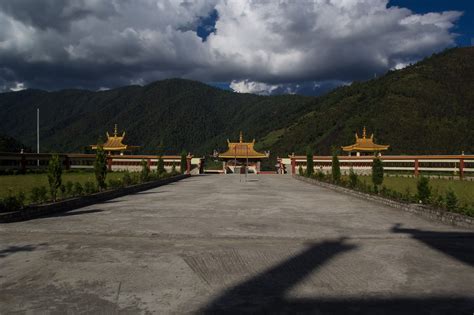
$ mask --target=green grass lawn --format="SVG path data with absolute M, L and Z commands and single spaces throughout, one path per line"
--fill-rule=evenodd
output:
M 442 179 L 430 179 L 430 185 L 432 188 L 432 194 L 445 196 L 446 191 L 450 188 L 454 191 L 461 203 L 466 204 L 474 205 L 474 181 L 466 181 Z M 407 186 L 413 196 L 417 191 L 417 178 L 397 177 L 391 176 L 389 177 L 384 177 L 383 185 L 388 188 L 402 193 L 406 192 Z M 372 184 L 370 176 L 359 176 L 360 180 L 365 182 L 368 184 Z
M 43 174 L 8 175 L 4 175 L 0 176 L 0 198 L 7 196 L 10 189 L 15 194 L 21 191 L 25 192 L 27 199 L 33 187 L 43 186 L 48 187 L 47 173 Z M 95 176 L 93 172 L 64 172 L 62 176 L 62 183 L 64 184 L 69 181 L 73 182 L 79 182 L 83 184 L 88 181 L 95 182 Z M 119 179 L 123 177 L 123 173 L 107 173 L 107 181 L 110 179 Z

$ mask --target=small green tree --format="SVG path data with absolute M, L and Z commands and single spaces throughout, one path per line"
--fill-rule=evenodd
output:
M 82 196 L 84 192 L 84 189 L 81 183 L 79 182 L 75 182 L 73 188 L 73 195 L 76 196 Z
M 104 151 L 102 146 L 98 146 L 97 148 L 95 161 L 94 162 L 94 169 L 96 181 L 98 186 L 99 190 L 102 190 L 106 188 L 107 163 L 107 157 L 105 151 Z
M 160 175 L 165 173 L 166 171 L 165 172 L 164 162 L 162 156 L 160 156 L 157 163 L 157 174 Z
M 378 192 L 378 187 L 383 184 L 384 176 L 384 171 L 382 162 L 380 158 L 376 157 L 373 161 L 372 168 L 372 180 L 374 187 L 375 192 Z
M 358 176 L 354 171 L 353 167 L 351 167 L 349 173 L 349 187 L 353 189 L 354 188 L 357 186 L 358 182 Z
M 145 182 L 148 180 L 149 176 L 149 174 L 150 170 L 148 166 L 148 162 L 146 160 L 142 159 L 141 164 L 141 169 L 140 178 L 141 182 Z
M 57 200 L 57 196 L 58 188 L 61 186 L 62 182 L 62 171 L 61 162 L 58 155 L 56 154 L 55 153 L 49 161 L 47 172 L 48 181 L 52 200 L 55 201 Z
M 304 169 L 303 171 L 302 165 L 299 165 L 298 169 L 298 173 L 300 176 L 304 176 L 305 174 L 304 173 Z
M 445 196 L 446 203 L 446 207 L 449 211 L 453 211 L 457 209 L 458 205 L 458 199 L 455 193 L 452 188 L 449 188 L 446 193 L 446 198 Z
M 420 177 L 417 183 L 417 196 L 419 200 L 423 203 L 428 203 L 429 200 L 431 195 L 431 188 L 429 184 L 429 180 L 428 178 L 424 176 L 420 176 Z
M 333 182 L 338 183 L 339 183 L 341 179 L 341 175 L 340 164 L 338 157 L 338 151 L 335 149 L 333 149 L 332 164 L 332 178 Z
M 187 155 L 185 150 L 184 149 L 181 153 L 180 169 L 180 173 L 183 174 L 184 174 L 187 168 Z
M 171 174 L 174 175 L 176 175 L 177 174 L 175 162 L 174 164 L 173 162 L 172 167 Z
M 306 154 L 307 156 L 306 170 L 306 174 L 304 174 L 308 177 L 311 177 L 314 172 L 313 151 L 312 153 L 312 151 L 308 146 Z

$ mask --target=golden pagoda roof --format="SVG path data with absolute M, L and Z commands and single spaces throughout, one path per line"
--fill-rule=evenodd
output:
M 106 132 L 107 140 L 103 145 L 100 145 L 103 147 L 104 151 L 122 151 L 131 150 L 139 148 L 139 146 L 133 146 L 127 145 L 123 143 L 123 140 L 125 136 L 125 131 L 123 131 L 122 136 L 118 135 L 118 133 L 117 124 L 115 124 L 113 137 L 112 135 L 111 137 L 108 132 Z M 96 150 L 99 145 L 91 145 L 92 149 Z
M 341 146 L 342 150 L 347 152 L 354 151 L 364 151 L 368 152 L 383 151 L 388 149 L 390 145 L 383 145 L 375 144 L 374 141 L 374 137 L 373 132 L 369 138 L 366 137 L 366 129 L 364 126 L 362 137 L 358 137 L 357 131 L 355 135 L 356 140 L 355 144 L 347 146 Z
M 229 139 L 227 140 L 228 144 L 228 149 L 226 152 L 217 154 L 219 158 L 248 158 L 250 159 L 254 158 L 268 158 L 269 154 L 267 153 L 263 153 L 257 152 L 254 148 L 255 143 L 255 139 L 251 142 L 244 142 L 243 139 L 242 132 L 240 132 L 240 137 L 239 142 L 230 142 Z

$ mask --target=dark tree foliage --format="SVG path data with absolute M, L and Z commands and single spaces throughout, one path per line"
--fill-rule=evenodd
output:
M 376 157 L 373 161 L 372 168 L 372 182 L 376 190 L 377 190 L 380 185 L 382 185 L 384 178 L 384 171 L 382 162 L 380 158 Z
M 428 177 L 422 176 L 419 177 L 417 184 L 417 196 L 419 200 L 423 203 L 428 203 L 431 196 L 431 186 L 429 185 L 429 181 Z
M 181 153 L 180 169 L 180 173 L 183 174 L 184 174 L 187 168 L 187 154 L 185 150 L 184 149 Z
M 333 148 L 332 165 L 332 178 L 333 182 L 338 183 L 339 183 L 341 179 L 341 175 L 340 164 L 338 157 L 338 151 L 334 149 Z
M 452 188 L 449 188 L 446 193 L 446 199 L 445 197 L 446 203 L 446 208 L 451 211 L 453 211 L 457 209 L 458 205 L 458 199 L 455 193 Z
M 307 161 L 306 176 L 311 177 L 314 172 L 313 151 L 309 148 L 307 148 L 307 152 L 306 153 L 307 157 Z
M 157 163 L 157 173 L 160 175 L 165 173 L 166 172 L 164 164 L 163 158 L 160 156 Z
M 94 162 L 94 169 L 97 186 L 100 190 L 102 190 L 106 188 L 107 165 L 107 157 L 105 151 L 104 151 L 102 146 L 98 146 L 97 148 L 95 161 Z
M 148 164 L 146 160 L 142 159 L 141 163 L 141 167 L 140 178 L 141 182 L 145 182 L 148 180 L 149 176 L 150 168 L 149 170 Z
M 47 176 L 52 200 L 55 201 L 57 200 L 57 194 L 58 190 L 62 183 L 62 169 L 61 162 L 58 155 L 54 154 L 49 161 L 47 172 Z
M 357 186 L 358 182 L 358 176 L 355 172 L 353 168 L 351 166 L 349 174 L 349 184 L 350 188 L 355 188 Z
M 0 152 L 20 152 L 23 148 L 24 152 L 31 152 L 31 148 L 27 147 L 15 139 L 11 137 L 4 135 L 0 135 Z

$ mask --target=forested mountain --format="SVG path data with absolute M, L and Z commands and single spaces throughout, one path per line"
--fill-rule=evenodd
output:
M 119 130 L 126 129 L 126 143 L 143 146 L 141 152 L 155 153 L 162 141 L 167 152 L 179 152 L 183 149 L 200 154 L 211 153 L 213 149 L 226 147 L 226 138 L 238 138 L 239 130 L 244 131 L 246 137 L 260 137 L 272 130 L 287 126 L 303 115 L 311 108 L 314 98 L 298 96 L 281 96 L 267 97 L 248 94 L 239 94 L 214 88 L 199 82 L 177 79 L 154 82 L 144 87 L 130 86 L 107 91 L 95 92 L 80 90 L 67 90 L 52 92 L 29 90 L 13 93 L 0 94 L 0 131 L 16 137 L 28 144 L 35 144 L 36 134 L 36 107 L 40 108 L 40 131 L 42 151 L 82 151 L 86 146 L 96 143 L 99 137 L 105 138 L 105 131 L 113 131 L 114 123 L 118 124 Z
M 374 132 L 377 143 L 392 145 L 389 152 L 395 154 L 438 153 L 445 154 L 474 153 L 474 47 L 452 49 L 426 59 L 416 64 L 399 71 L 391 71 L 381 78 L 340 88 L 318 99 L 312 110 L 282 131 L 280 137 L 271 142 L 272 148 L 281 148 L 285 152 L 300 152 L 305 145 L 311 145 L 316 153 L 325 154 L 330 153 L 330 147 L 354 143 L 354 132 L 358 130 L 360 136 L 363 126 L 367 126 L 368 132 Z
M 25 152 L 31 152 L 31 148 L 27 147 L 15 139 L 11 137 L 4 135 L 0 134 L 0 152 L 21 152 L 22 148 Z
M 354 140 L 354 133 L 366 126 L 369 133 L 375 132 L 377 142 L 391 145 L 391 153 L 458 153 L 462 151 L 474 153 L 474 48 L 456 48 L 428 58 L 421 62 L 398 71 L 393 71 L 380 78 L 339 88 L 320 98 L 293 95 L 279 96 L 262 96 L 235 93 L 214 88 L 199 82 L 177 79 L 159 81 L 143 87 L 131 86 L 105 91 L 67 90 L 52 92 L 30 90 L 0 94 L 0 132 L 14 137 L 27 145 L 33 146 L 36 138 L 36 108 L 41 108 L 40 128 L 42 152 L 51 151 L 82 152 L 87 145 L 94 144 L 107 130 L 111 132 L 115 123 L 127 131 L 126 144 L 142 145 L 142 152 L 155 153 L 161 141 L 168 153 L 176 153 L 184 149 L 199 155 L 210 154 L 212 150 L 225 148 L 227 138 L 237 139 L 239 131 L 243 131 L 246 138 L 256 138 L 259 149 L 270 149 L 273 157 L 294 152 L 303 154 L 307 146 L 311 146 L 315 153 L 328 154 L 332 146 L 352 144 Z

